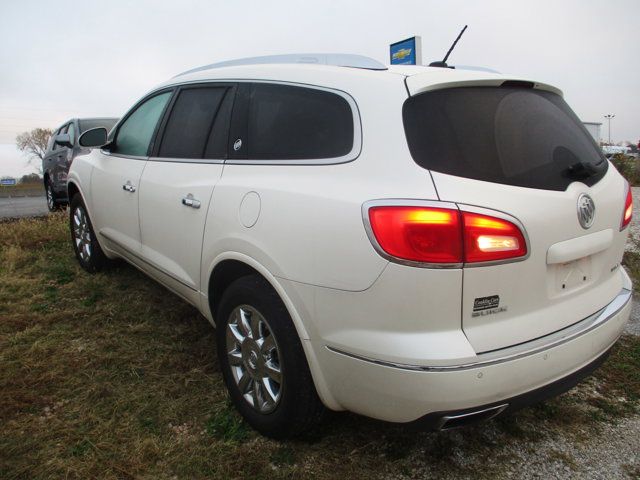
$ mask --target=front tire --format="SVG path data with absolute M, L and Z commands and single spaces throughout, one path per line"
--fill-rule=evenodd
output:
M 45 183 L 45 190 L 47 206 L 49 211 L 52 212 L 59 210 L 59 205 L 56 199 L 55 193 L 51 184 L 48 180 Z
M 70 230 L 72 243 L 76 257 L 82 268 L 91 273 L 102 270 L 108 261 L 101 248 L 98 242 L 91 223 L 86 207 L 80 194 L 76 194 L 71 201 L 69 210 Z
M 298 334 L 282 301 L 267 281 L 259 275 L 251 275 L 239 279 L 232 283 L 224 293 L 217 313 L 217 349 L 223 377 L 233 403 L 249 425 L 266 436 L 278 439 L 293 437 L 311 429 L 321 420 L 324 408 L 317 394 Z

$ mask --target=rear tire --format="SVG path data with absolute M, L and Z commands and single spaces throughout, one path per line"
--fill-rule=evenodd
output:
M 223 294 L 217 314 L 217 353 L 223 376 L 232 401 L 237 409 L 251 427 L 266 436 L 278 439 L 290 438 L 310 430 L 321 421 L 325 409 L 317 394 L 300 340 L 287 309 L 278 295 L 264 278 L 258 275 L 250 275 L 234 281 Z
M 70 231 L 72 243 L 76 257 L 82 268 L 91 273 L 97 272 L 103 269 L 108 262 L 107 258 L 104 254 L 98 242 L 89 217 L 86 207 L 80 194 L 75 194 L 71 201 L 69 211 Z

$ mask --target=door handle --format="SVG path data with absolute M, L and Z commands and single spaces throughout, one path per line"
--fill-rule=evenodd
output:
M 197 209 L 199 209 L 201 205 L 200 201 L 195 199 L 192 194 L 188 194 L 187 196 L 182 198 L 182 204 L 189 207 Z
M 128 182 L 122 186 L 123 190 L 127 191 L 131 193 L 135 192 L 136 190 L 135 186 L 134 186 L 129 182 Z

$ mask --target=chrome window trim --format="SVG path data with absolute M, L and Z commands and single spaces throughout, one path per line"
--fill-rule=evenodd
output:
M 401 199 L 378 199 L 364 202 L 361 208 L 361 213 L 366 233 L 374 248 L 382 257 L 394 263 L 421 268 L 449 269 L 462 268 L 471 268 L 521 262 L 529 258 L 531 249 L 528 235 L 524 226 L 518 219 L 502 211 L 471 205 L 442 201 L 432 200 Z M 483 262 L 463 263 L 436 263 L 418 262 L 395 257 L 384 251 L 376 239 L 371 226 L 368 212 L 370 208 L 378 206 L 410 206 L 440 208 L 452 209 L 467 212 L 487 215 L 506 220 L 516 225 L 521 231 L 525 240 L 527 251 L 526 255 L 520 257 Z
M 225 159 L 209 159 L 187 158 L 183 158 L 161 157 L 149 157 L 147 161 L 156 162 L 183 163 L 206 164 L 216 164 L 220 165 L 225 163 Z
M 111 151 L 103 149 L 100 150 L 103 155 L 110 156 L 121 158 L 135 160 L 140 160 L 145 161 L 149 159 L 149 157 L 145 156 L 137 156 L 120 154 L 111 152 Z
M 563 329 L 524 343 L 501 349 L 478 353 L 475 358 L 467 362 L 453 365 L 442 365 L 430 366 L 406 364 L 375 359 L 362 355 L 350 353 L 328 345 L 325 346 L 328 350 L 338 354 L 382 366 L 404 370 L 427 372 L 446 372 L 467 370 L 499 364 L 534 355 L 559 346 L 582 336 L 599 327 L 611 319 L 627 306 L 632 297 L 632 291 L 623 287 L 616 297 L 605 307 L 593 314 Z

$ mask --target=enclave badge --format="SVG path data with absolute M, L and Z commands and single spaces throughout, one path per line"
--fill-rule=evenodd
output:
M 593 223 L 595 215 L 595 203 L 589 195 L 582 193 L 578 198 L 577 205 L 577 209 L 578 219 L 580 224 L 582 228 L 586 229 L 590 228 Z

